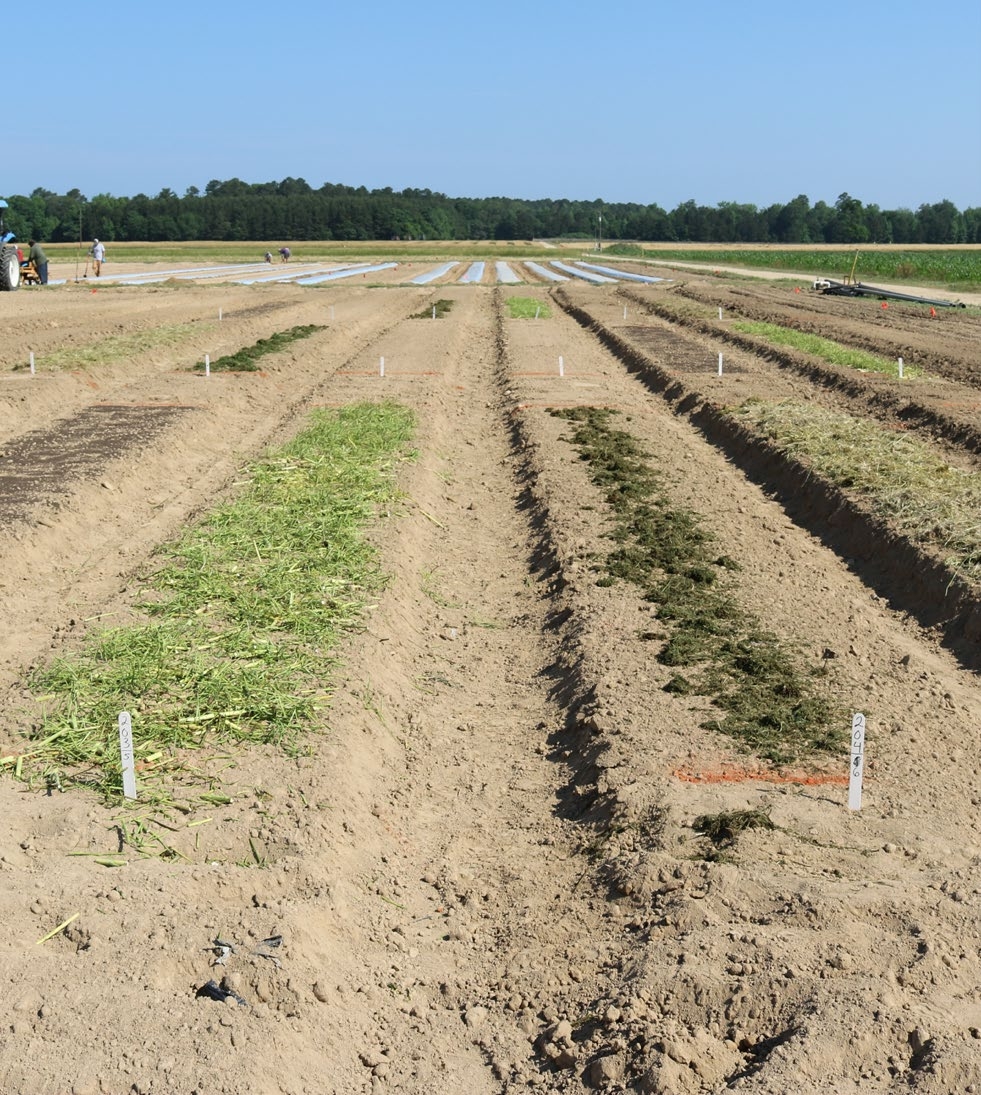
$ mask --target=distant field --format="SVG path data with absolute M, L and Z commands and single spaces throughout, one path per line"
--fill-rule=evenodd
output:
M 589 241 L 524 241 L 290 241 L 293 262 L 336 260 L 397 261 L 488 260 L 516 258 L 549 259 L 558 253 L 593 254 Z M 841 278 L 850 272 L 855 256 L 855 249 L 817 245 L 790 249 L 769 245 L 743 246 L 698 244 L 682 247 L 659 243 L 627 244 L 611 242 L 604 246 L 603 257 L 707 263 L 786 271 L 789 276 L 797 273 Z M 944 248 L 914 246 L 898 248 L 882 244 L 859 250 L 856 274 L 859 280 L 905 282 L 968 290 L 981 288 L 981 244 Z M 285 240 L 228 242 L 204 241 L 107 244 L 108 262 L 154 263 L 159 262 L 241 263 L 258 262 L 268 250 L 278 263 L 278 250 Z M 85 262 L 85 251 L 72 244 L 50 244 L 47 249 L 52 262 Z
M 856 254 L 855 249 L 834 248 L 823 245 L 808 248 L 780 249 L 775 247 L 743 248 L 701 246 L 681 249 L 657 245 L 626 245 L 610 244 L 607 254 L 623 257 L 644 257 L 666 261 L 713 263 L 824 276 L 841 279 L 850 273 Z M 981 248 L 975 245 L 945 248 L 906 247 L 897 249 L 876 245 L 869 249 L 859 249 L 855 275 L 858 280 L 872 281 L 876 279 L 970 289 L 976 289 L 981 283 Z
M 555 248 L 530 241 L 277 241 L 183 241 L 107 243 L 107 261 L 149 263 L 156 262 L 226 262 L 239 263 L 260 262 L 267 251 L 273 254 L 274 262 L 279 263 L 278 248 L 288 243 L 292 253 L 291 262 L 365 260 L 436 261 L 444 258 L 486 260 L 517 258 L 555 257 Z M 53 244 L 45 246 L 50 259 L 57 262 L 75 261 L 79 251 L 78 244 Z M 83 248 L 80 260 L 86 260 Z

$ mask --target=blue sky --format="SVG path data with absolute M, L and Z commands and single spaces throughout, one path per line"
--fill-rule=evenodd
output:
M 13 5 L 4 11 L 4 38 L 20 76 L 4 119 L 7 154 L 0 176 L 0 195 L 79 189 L 86 197 L 176 191 L 234 177 L 253 183 L 300 176 L 314 187 L 330 182 L 375 188 L 424 187 L 453 196 L 596 199 L 674 206 L 690 198 L 706 206 L 729 200 L 763 206 L 803 195 L 833 203 L 841 192 L 890 209 L 950 199 L 960 208 L 981 205 L 981 3 L 977 0 L 866 0 L 861 5 L 767 0 L 611 0 L 605 3 L 364 0 L 338 5 L 327 0 L 299 0 L 254 6 L 242 0 L 173 0 L 164 6 L 117 0 L 47 0 L 43 6 Z

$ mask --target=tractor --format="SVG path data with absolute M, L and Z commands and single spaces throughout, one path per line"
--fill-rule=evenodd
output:
M 7 231 L 3 223 L 3 210 L 8 208 L 8 203 L 0 198 L 0 291 L 12 291 L 18 289 L 21 277 L 21 269 L 17 249 L 13 241 L 15 237 L 14 233 Z

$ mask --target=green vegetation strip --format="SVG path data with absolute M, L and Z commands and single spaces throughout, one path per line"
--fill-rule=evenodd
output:
M 820 358 L 834 365 L 870 372 L 875 372 L 898 376 L 898 361 L 888 359 L 811 334 L 765 322 L 736 322 L 731 325 L 734 330 L 760 337 L 771 344 L 791 347 Z M 904 378 L 920 377 L 923 371 L 904 362 Z
M 244 347 L 234 354 L 223 356 L 210 363 L 210 371 L 258 371 L 257 361 L 266 355 L 281 351 L 292 342 L 308 337 L 315 333 L 327 329 L 322 325 L 309 324 L 296 326 L 285 331 L 275 333 L 268 338 L 258 340 L 252 347 Z M 206 368 L 203 360 L 193 366 L 194 371 L 203 372 Z
M 519 297 L 508 297 L 507 302 L 509 317 L 513 319 L 521 319 L 550 318 L 551 314 L 548 304 L 542 301 L 533 298 Z
M 780 764 L 803 760 L 818 752 L 838 752 L 844 745 L 846 719 L 816 688 L 814 679 L 820 671 L 801 670 L 793 653 L 736 602 L 733 573 L 739 566 L 716 550 L 712 533 L 703 527 L 698 514 L 672 505 L 659 477 L 632 436 L 611 426 L 612 410 L 579 408 L 551 412 L 576 424 L 572 440 L 592 469 L 593 480 L 603 491 L 616 521 L 611 536 L 618 545 L 606 560 L 604 585 L 620 578 L 635 583 L 657 607 L 658 619 L 669 629 L 658 659 L 664 665 L 679 670 L 665 688 L 667 692 L 707 694 L 724 714 L 702 725 L 728 735 L 769 761 Z
M 37 672 L 29 682 L 45 712 L 31 743 L 17 756 L 0 758 L 22 778 L 46 780 L 49 786 L 75 782 L 93 787 L 109 799 L 117 799 L 122 785 L 116 715 L 130 710 L 142 801 L 167 798 L 160 775 L 165 771 L 195 781 L 188 751 L 223 742 L 264 742 L 297 750 L 301 732 L 311 723 L 342 636 L 351 629 L 384 578 L 361 531 L 379 510 L 396 499 L 395 470 L 405 456 L 414 423 L 410 412 L 396 404 L 356 404 L 335 413 L 316 412 L 308 429 L 280 450 L 255 464 L 243 493 L 162 552 L 166 560 L 150 580 L 140 622 L 92 635 L 80 651 Z
M 162 347 L 167 348 L 178 345 L 193 335 L 209 329 L 209 325 L 183 325 L 164 325 L 147 330 L 112 337 L 84 346 L 66 348 L 37 356 L 35 365 L 39 368 L 66 369 L 111 363 L 120 360 L 138 356 Z M 14 365 L 15 370 L 28 369 L 29 363 Z
M 940 552 L 952 571 L 972 582 L 981 582 L 981 474 L 951 467 L 924 443 L 871 422 L 808 404 L 748 402 L 733 413 L 838 486 L 860 493 L 874 510 L 913 540 Z

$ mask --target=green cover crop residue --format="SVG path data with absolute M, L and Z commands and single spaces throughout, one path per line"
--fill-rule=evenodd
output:
M 265 355 L 281 351 L 292 342 L 308 337 L 317 332 L 326 329 L 323 325 L 297 325 L 285 331 L 275 333 L 268 338 L 259 340 L 252 346 L 242 348 L 234 354 L 223 356 L 210 363 L 210 371 L 258 371 L 258 361 Z M 193 369 L 198 372 L 205 372 L 205 362 L 196 362 Z
M 655 606 L 668 634 L 657 660 L 676 671 L 664 690 L 710 696 L 721 714 L 702 725 L 732 737 L 764 759 L 780 765 L 843 749 L 845 718 L 816 688 L 817 671 L 802 669 L 792 651 L 737 603 L 736 563 L 718 552 L 713 536 L 696 513 L 673 506 L 657 474 L 632 436 L 611 426 L 614 412 L 606 409 L 582 408 L 551 412 L 575 424 L 572 442 L 579 448 L 615 517 L 611 537 L 617 544 L 606 560 L 603 585 L 621 579 L 634 583 Z
M 112 800 L 120 795 L 121 771 L 116 724 L 119 711 L 130 711 L 143 802 L 162 795 L 160 773 L 168 770 L 194 782 L 188 751 L 221 742 L 270 742 L 294 750 L 323 700 L 339 641 L 355 625 L 384 578 L 362 530 L 398 497 L 394 478 L 400 461 L 406 458 L 415 420 L 407 409 L 389 403 L 353 405 L 336 412 L 316 412 L 305 432 L 252 466 L 244 491 L 164 550 L 160 568 L 149 580 L 141 610 L 145 616 L 133 624 L 92 634 L 77 654 L 58 659 L 29 680 L 44 710 L 33 740 L 19 755 L 0 759 L 23 778 L 84 783 Z
M 734 330 L 760 337 L 772 345 L 788 346 L 820 358 L 834 365 L 869 372 L 877 372 L 899 377 L 898 362 L 860 349 L 849 347 L 823 337 L 765 322 L 737 322 L 732 325 Z M 903 376 L 908 379 L 921 376 L 923 371 L 906 363 Z
M 941 555 L 949 568 L 970 583 L 981 583 L 981 475 L 976 471 L 954 467 L 922 441 L 870 421 L 810 404 L 751 400 L 733 412 L 743 422 L 841 488 L 860 494 L 878 515 L 903 532 L 911 540 Z

